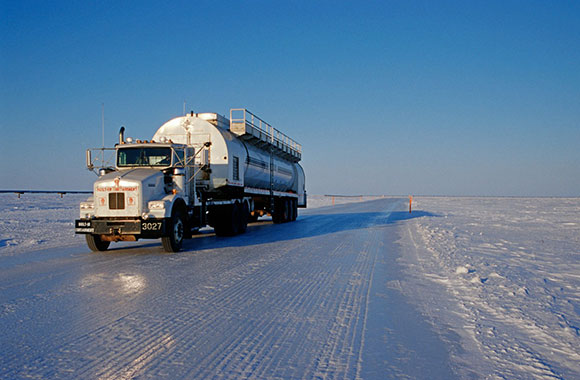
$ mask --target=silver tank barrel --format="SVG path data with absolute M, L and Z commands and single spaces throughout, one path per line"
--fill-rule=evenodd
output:
M 206 179 L 210 190 L 226 186 L 242 186 L 270 190 L 270 151 L 271 147 L 267 144 L 249 140 L 230 131 L 229 119 L 214 113 L 188 115 L 175 118 L 167 122 L 160 127 L 153 137 L 154 141 L 170 140 L 176 143 L 186 144 L 195 148 L 196 152 L 206 149 L 205 154 L 199 154 L 196 159 L 197 164 L 209 164 L 211 171 Z M 304 172 L 298 163 L 285 159 L 293 157 L 284 154 L 278 148 L 273 157 L 273 180 L 274 190 L 278 191 L 299 193 L 304 185 Z M 210 162 L 201 162 L 205 158 Z M 208 148 L 206 143 L 212 143 Z

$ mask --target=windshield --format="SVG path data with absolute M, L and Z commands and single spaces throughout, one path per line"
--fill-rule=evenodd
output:
M 117 167 L 138 166 L 171 166 L 171 148 L 167 147 L 129 147 L 127 148 L 122 148 L 118 149 L 117 160 Z

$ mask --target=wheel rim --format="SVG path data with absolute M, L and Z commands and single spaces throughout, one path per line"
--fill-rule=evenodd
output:
M 183 224 L 181 220 L 182 219 L 177 219 L 174 224 L 173 233 L 175 242 L 178 243 L 182 241 L 183 237 L 184 227 L 183 229 Z

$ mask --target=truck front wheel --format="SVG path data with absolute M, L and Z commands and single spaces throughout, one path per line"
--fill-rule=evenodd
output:
M 87 244 L 90 249 L 95 252 L 100 251 L 106 251 L 108 248 L 111 242 L 102 240 L 99 235 L 87 234 L 85 236 Z
M 185 232 L 184 228 L 183 215 L 179 212 L 174 212 L 171 219 L 170 225 L 168 229 L 168 236 L 162 237 L 162 243 L 163 247 L 166 252 L 178 252 L 181 248 L 183 241 Z

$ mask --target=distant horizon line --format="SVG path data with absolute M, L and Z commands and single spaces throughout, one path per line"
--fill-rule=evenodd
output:
M 408 196 L 417 197 L 444 197 L 473 198 L 580 198 L 580 195 L 456 195 L 434 194 L 361 194 L 355 195 L 323 194 L 309 194 L 309 196 L 340 197 L 344 198 L 367 197 L 410 197 Z
M 580 198 L 580 195 L 480 195 L 456 195 L 434 194 L 307 194 L 307 196 L 317 196 L 343 198 L 372 197 L 407 197 L 411 196 L 416 197 L 439 197 L 478 198 Z M 88 194 L 92 194 L 93 190 L 43 190 L 21 189 L 12 189 L 6 190 L 0 189 L 0 194 L 4 193 L 25 194 Z
M 68 194 L 66 193 L 73 194 L 92 194 L 93 192 L 94 191 L 76 190 L 0 190 L 0 193 L 8 193 L 23 194 L 27 193 L 36 194 Z

